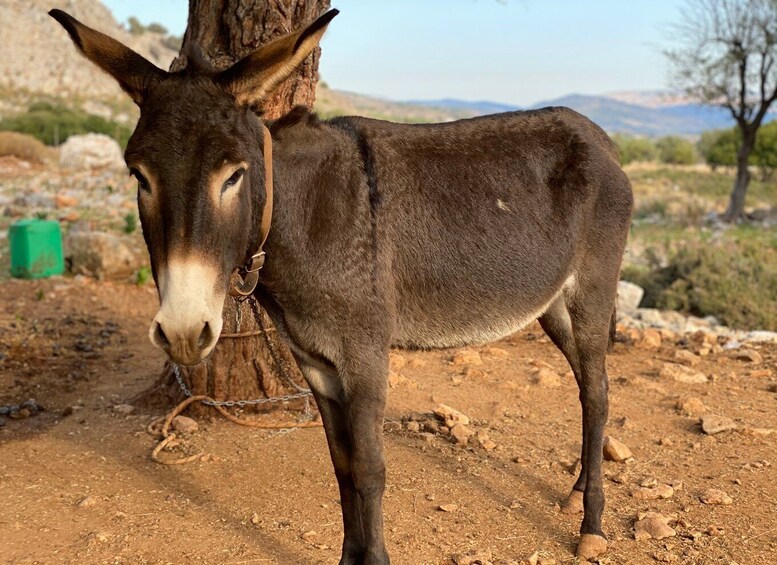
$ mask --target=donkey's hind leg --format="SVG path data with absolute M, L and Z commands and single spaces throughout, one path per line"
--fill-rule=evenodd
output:
M 581 376 L 577 348 L 574 337 L 571 320 L 566 304 L 566 297 L 562 295 L 557 298 L 539 319 L 540 324 L 545 332 L 566 358 L 573 372 L 579 388 L 581 384 Z M 561 506 L 561 512 L 568 514 L 584 513 L 583 496 L 586 483 L 586 468 L 585 464 L 586 444 L 586 428 L 583 424 L 581 460 L 581 471 L 571 491 Z
M 583 419 L 584 451 L 581 459 L 585 476 L 583 501 L 584 515 L 581 527 L 581 537 L 577 549 L 577 557 L 592 560 L 605 553 L 607 545 L 601 526 L 602 516 L 605 503 L 602 481 L 602 458 L 604 430 L 608 415 L 608 380 L 605 365 L 605 360 L 610 338 L 610 326 L 615 302 L 618 274 L 618 265 L 611 266 L 600 264 L 598 269 L 591 263 L 587 272 L 580 274 L 575 288 L 567 297 L 567 305 L 576 347 L 580 374 L 579 381 Z

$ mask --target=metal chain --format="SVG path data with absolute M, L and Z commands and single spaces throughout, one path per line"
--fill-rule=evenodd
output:
M 234 407 L 243 407 L 251 405 L 259 405 L 271 403 L 285 402 L 305 398 L 305 414 L 309 416 L 311 414 L 308 400 L 312 395 L 312 390 L 301 387 L 288 378 L 283 371 L 280 371 L 282 380 L 291 388 L 296 389 L 298 392 L 291 394 L 275 397 L 262 398 L 246 400 L 229 401 L 218 401 L 202 400 L 202 403 L 211 406 Z M 257 324 L 261 329 L 266 331 L 262 322 L 257 301 L 253 295 L 247 297 L 235 299 L 238 302 L 236 312 L 236 332 L 240 332 L 240 326 L 242 318 L 241 306 L 244 301 L 248 300 L 250 306 L 253 311 Z M 172 363 L 175 377 L 181 389 L 188 398 L 194 396 L 192 392 L 187 387 L 182 377 L 178 363 Z M 275 357 L 275 352 L 271 350 L 271 354 L 279 367 L 278 361 Z
M 203 404 L 214 406 L 231 407 L 237 406 L 242 407 L 250 405 L 258 405 L 270 403 L 284 402 L 308 397 L 313 395 L 309 389 L 304 389 L 302 392 L 280 396 L 247 400 L 227 401 L 216 401 L 202 400 Z M 175 377 L 181 389 L 187 397 L 193 397 L 193 393 L 189 390 L 182 378 L 178 364 L 172 363 Z

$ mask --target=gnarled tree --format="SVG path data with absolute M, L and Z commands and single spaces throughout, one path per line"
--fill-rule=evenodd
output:
M 222 336 L 208 360 L 194 368 L 179 368 L 183 379 L 194 394 L 207 394 L 218 400 L 233 400 L 250 399 L 294 393 L 304 382 L 291 354 L 275 334 L 269 319 L 262 311 L 257 320 L 251 304 L 236 301 L 228 295 L 225 302 Z M 188 22 L 180 55 L 172 64 L 171 71 L 185 68 L 188 54 L 197 49 L 219 70 L 226 68 L 267 42 L 296 30 L 311 22 L 329 8 L 330 0 L 190 0 Z M 316 50 L 291 77 L 281 84 L 262 109 L 264 119 L 276 119 L 299 105 L 312 107 L 315 97 L 320 49 Z M 173 366 L 168 362 L 156 387 L 143 396 L 166 402 L 182 400 L 182 392 L 175 378 Z M 197 412 L 204 409 L 193 404 L 191 410 Z
M 777 98 L 777 0 L 689 0 L 683 13 L 683 21 L 675 26 L 675 35 L 680 38 L 680 47 L 667 51 L 677 83 L 690 96 L 701 103 L 722 106 L 729 110 L 738 127 L 740 142 L 737 154 L 737 173 L 729 204 L 723 216 L 724 221 L 734 222 L 744 218 L 745 197 L 750 179 L 748 160 L 755 146 L 756 136 L 771 105 Z

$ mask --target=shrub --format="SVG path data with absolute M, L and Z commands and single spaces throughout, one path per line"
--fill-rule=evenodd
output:
M 620 161 L 622 165 L 628 164 L 634 162 L 646 162 L 655 161 L 659 155 L 655 145 L 650 139 L 646 138 L 634 137 L 617 134 L 611 137 L 619 149 Z
M 695 148 L 691 142 L 685 139 L 674 136 L 667 136 L 659 139 L 656 143 L 660 161 L 667 164 L 691 164 L 696 163 L 697 159 Z
M 21 133 L 6 131 L 0 131 L 0 156 L 14 156 L 20 159 L 35 163 L 43 163 L 49 155 L 49 149 L 39 140 L 29 135 Z
M 71 135 L 90 133 L 103 133 L 117 140 L 125 148 L 131 134 L 130 129 L 123 125 L 76 109 L 71 109 L 61 105 L 39 102 L 29 107 L 27 113 L 5 119 L 0 122 L 0 131 L 13 131 L 32 135 L 47 145 L 57 145 L 62 143 Z
M 724 130 L 715 130 L 703 132 L 697 147 L 704 161 L 714 169 L 718 166 L 735 166 L 737 153 L 740 142 L 740 135 L 737 128 Z
M 641 286 L 645 289 L 644 306 L 678 310 L 698 316 L 713 315 L 723 323 L 734 328 L 777 330 L 777 302 L 773 299 L 777 291 L 777 248 L 752 241 L 740 241 L 736 243 L 728 242 L 714 245 L 702 242 L 683 246 L 672 252 L 666 268 L 654 264 L 649 267 L 629 267 L 623 269 L 623 278 Z
M 756 142 L 752 159 L 753 163 L 759 167 L 763 180 L 770 180 L 775 169 L 777 169 L 777 121 L 773 121 L 762 126 L 757 133 Z

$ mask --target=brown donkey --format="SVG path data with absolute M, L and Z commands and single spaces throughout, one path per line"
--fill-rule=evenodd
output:
M 607 545 L 600 526 L 604 504 L 601 471 L 603 432 L 608 412 L 608 385 L 604 362 L 613 321 L 617 281 L 632 210 L 632 192 L 613 145 L 603 131 L 584 117 L 564 107 L 509 113 L 435 125 L 404 125 L 354 116 L 321 121 L 302 108 L 266 124 L 253 109 L 313 51 L 337 10 L 332 10 L 303 30 L 268 44 L 221 73 L 191 53 L 189 69 L 168 74 L 113 39 L 87 27 L 60 10 L 50 13 L 62 25 L 85 56 L 115 78 L 141 109 L 140 119 L 126 149 L 126 162 L 138 182 L 138 206 L 161 304 L 150 331 L 152 340 L 180 364 L 195 365 L 212 351 L 221 330 L 221 309 L 233 270 L 253 262 L 242 291 L 251 292 L 265 249 L 267 257 L 254 293 L 285 337 L 315 395 L 322 416 L 341 496 L 344 531 L 341 564 L 389 564 L 383 536 L 382 500 L 385 482 L 382 431 L 390 347 L 420 349 L 453 347 L 499 339 L 537 319 L 570 364 L 579 385 L 583 415 L 582 470 L 564 507 L 567 512 L 584 512 L 577 554 L 590 560 L 604 553 Z M 272 148 L 274 175 L 269 175 L 263 158 Z M 274 203 L 267 183 L 274 178 Z

